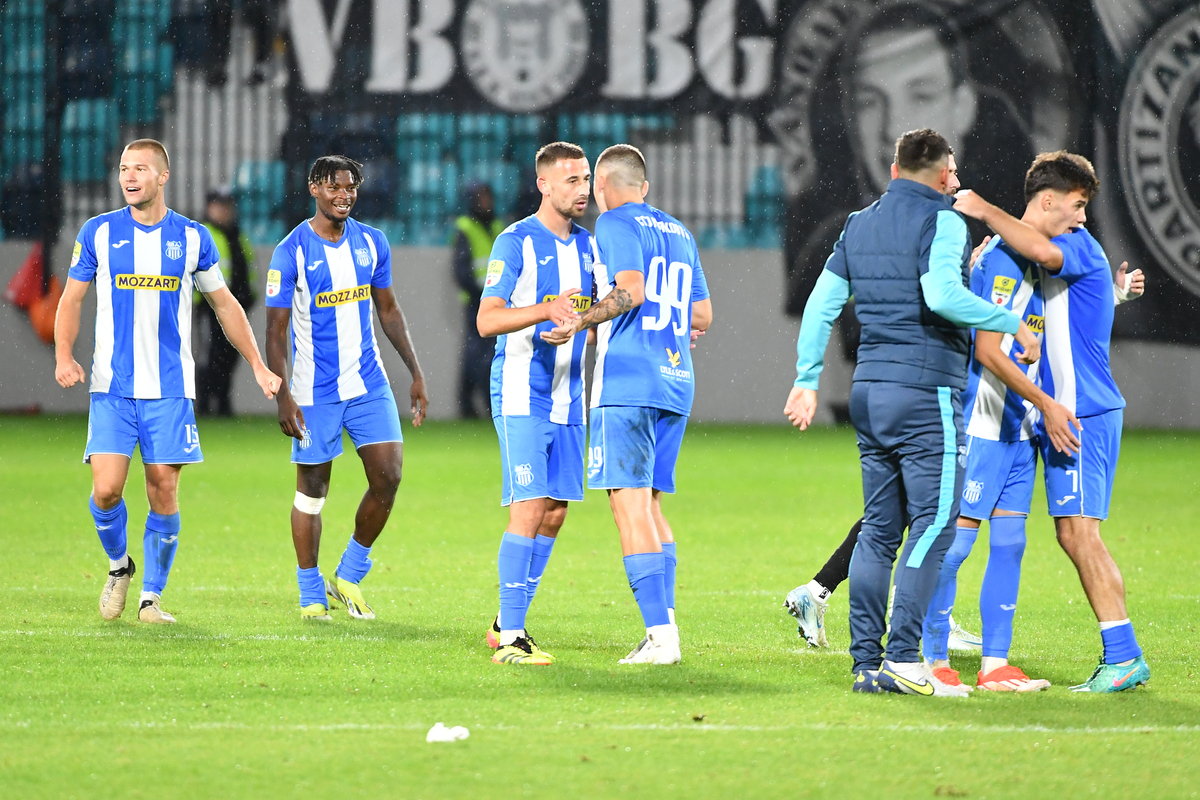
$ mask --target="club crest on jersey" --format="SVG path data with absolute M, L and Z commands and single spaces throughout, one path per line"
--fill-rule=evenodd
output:
M 590 275 L 593 271 L 593 259 L 591 253 L 586 252 L 581 255 L 581 259 L 583 270 Z
M 183 247 L 182 242 L 173 240 L 171 240 L 166 243 L 166 255 L 173 260 L 179 260 L 183 255 Z
M 113 281 L 116 289 L 137 290 L 175 291 L 179 290 L 180 278 L 173 276 L 126 274 L 118 274 Z
M 364 267 L 371 265 L 370 251 L 366 248 L 356 248 L 354 252 L 357 264 Z
M 1009 301 L 1016 287 L 1017 282 L 1014 278 L 998 275 L 994 279 L 991 296 L 992 302 L 998 305 L 1006 305 Z
M 968 480 L 966 483 L 963 494 L 963 498 L 967 503 L 972 504 L 977 503 L 981 496 L 984 485 L 982 481 Z
M 334 307 L 345 304 L 363 301 L 370 298 L 370 285 L 361 285 L 354 288 L 317 293 L 315 300 L 316 306 L 320 308 Z
M 528 486 L 533 480 L 533 473 L 531 463 L 526 463 L 513 466 L 516 477 L 516 482 L 523 487 Z

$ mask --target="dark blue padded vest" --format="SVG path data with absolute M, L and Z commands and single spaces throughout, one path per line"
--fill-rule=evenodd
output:
M 843 242 L 850 289 L 862 329 L 854 381 L 885 381 L 914 385 L 965 388 L 970 347 L 970 330 L 957 326 L 932 312 L 924 301 L 919 279 L 928 269 L 929 250 L 934 236 L 937 212 L 953 208 L 952 200 L 923 184 L 905 179 L 892 180 L 886 193 L 872 205 L 855 214 L 847 221 Z M 962 268 L 964 286 L 969 284 L 970 241 L 964 247 Z

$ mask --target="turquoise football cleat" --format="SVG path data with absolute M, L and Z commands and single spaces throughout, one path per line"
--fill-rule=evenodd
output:
M 1070 688 L 1071 692 L 1110 693 L 1122 691 L 1146 684 L 1150 676 L 1150 670 L 1143 656 L 1139 656 L 1130 663 L 1123 665 L 1100 663 L 1090 678 L 1084 683 Z

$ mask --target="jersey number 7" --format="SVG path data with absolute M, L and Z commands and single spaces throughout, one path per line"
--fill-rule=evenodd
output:
M 672 319 L 674 309 L 680 312 L 678 321 L 674 323 L 673 330 L 676 335 L 688 334 L 689 313 L 691 297 L 692 269 L 690 265 L 680 262 L 671 262 L 668 268 L 665 257 L 657 256 L 650 261 L 645 290 L 646 301 L 657 304 L 657 317 L 653 318 L 647 315 L 642 316 L 642 330 L 660 331 L 664 329 Z

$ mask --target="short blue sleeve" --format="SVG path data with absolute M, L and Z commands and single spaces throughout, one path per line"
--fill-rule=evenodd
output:
M 975 295 L 996 305 L 1011 310 L 1016 291 L 1024 280 L 1024 270 L 1012 258 L 1006 248 L 998 247 L 999 237 L 994 237 L 981 255 L 972 273 L 971 282 L 972 291 Z
M 1063 264 L 1060 270 L 1052 274 L 1070 284 L 1096 270 L 1098 262 L 1092 247 L 1093 238 L 1084 229 L 1055 236 L 1051 241 L 1058 246 L 1063 255 Z M 1107 259 L 1099 259 L 1104 261 L 1107 268 Z
M 691 299 L 693 303 L 707 299 L 711 296 L 710 295 L 706 280 L 699 258 L 697 253 L 694 260 L 692 279 L 692 294 Z
M 69 272 L 69 277 L 82 282 L 89 283 L 94 279 L 98 266 L 95 250 L 95 235 L 96 225 L 94 220 L 89 220 L 82 228 L 75 242 Z
M 517 280 L 523 268 L 522 241 L 518 235 L 506 231 L 497 238 L 492 247 L 481 298 L 498 297 L 508 302 L 515 288 Z
M 602 214 L 597 218 L 595 236 L 610 279 L 614 281 L 617 273 L 623 271 L 635 271 L 645 275 L 648 268 L 640 236 L 633 221 L 623 215 L 614 211 Z
M 197 271 L 206 271 L 219 263 L 219 252 L 211 233 L 205 225 L 196 225 L 199 236 L 199 255 L 197 265 Z
M 391 262 L 391 251 L 390 246 L 385 237 L 379 231 L 371 230 L 366 233 L 371 238 L 376 250 L 376 265 L 371 278 L 371 286 L 377 288 L 388 288 L 392 286 L 393 280 Z
M 267 275 L 265 303 L 267 307 L 282 308 L 291 308 L 297 279 L 297 242 L 290 237 L 275 248 Z

